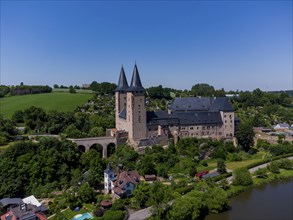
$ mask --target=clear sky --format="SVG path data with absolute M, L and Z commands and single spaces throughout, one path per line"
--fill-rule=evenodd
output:
M 21 82 L 28 85 L 80 85 L 94 81 L 101 82 L 107 81 L 117 83 L 121 66 L 123 64 L 129 82 L 130 82 L 135 60 L 138 66 L 142 82 L 145 87 L 161 85 L 179 89 L 190 89 L 195 83 L 208 83 L 218 89 L 223 88 L 227 90 L 251 90 L 258 88 L 265 90 L 279 90 L 292 89 L 293 82 L 292 75 L 292 1 L 145 1 L 9 1 L 1 0 L 1 84 L 10 85 L 15 85 Z

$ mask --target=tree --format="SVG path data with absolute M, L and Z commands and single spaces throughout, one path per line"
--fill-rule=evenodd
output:
M 94 201 L 95 197 L 95 193 L 93 189 L 93 188 L 90 187 L 88 183 L 84 183 L 79 187 L 78 192 L 78 196 L 83 203 L 89 203 L 93 201 Z
M 139 205 L 140 208 L 143 208 L 147 206 L 148 204 L 149 206 L 148 201 L 150 197 L 150 185 L 146 183 L 142 183 L 138 184 L 132 194 L 134 197 L 135 202 Z
M 226 173 L 227 172 L 226 167 L 225 161 L 223 159 L 219 159 L 217 162 L 217 171 L 222 174 Z
M 238 168 L 240 169 L 236 169 L 233 173 L 233 183 L 234 185 L 238 185 L 247 186 L 252 184 L 253 183 L 251 175 L 249 171 L 247 170 L 249 169 L 243 168 Z
M 205 83 L 199 83 L 201 84 L 196 84 L 192 86 L 191 91 L 193 95 L 198 96 L 213 96 L 215 92 L 215 91 L 214 87 Z
M 277 173 L 275 174 L 280 173 L 279 165 L 277 161 L 272 161 L 268 167 L 269 169 L 272 173 Z
M 56 89 L 60 87 L 56 84 L 55 84 L 52 86 Z
M 238 144 L 247 152 L 254 144 L 254 138 L 255 134 L 252 127 L 251 123 L 247 122 L 245 123 L 243 122 L 239 124 L 236 130 L 236 131 L 235 135 L 238 141 Z
M 155 165 L 151 156 L 147 155 L 145 155 L 145 156 L 141 158 L 139 162 L 137 164 L 137 168 L 139 172 L 141 175 L 152 174 L 156 174 L 156 172 Z
M 24 121 L 27 127 L 32 130 L 37 130 L 37 132 L 40 131 L 47 120 L 47 116 L 44 110 L 41 108 L 33 106 L 30 107 L 24 110 Z
M 23 123 L 24 121 L 24 112 L 21 110 L 16 110 L 12 116 L 12 120 L 17 123 Z
M 76 91 L 73 86 L 69 86 L 69 93 L 76 93 Z
M 99 137 L 104 135 L 104 132 L 102 127 L 93 127 L 90 131 L 90 136 L 93 137 Z
M 169 201 L 173 198 L 170 187 L 164 185 L 160 182 L 155 182 L 151 185 L 150 196 L 150 200 L 149 200 L 152 205 L 152 209 L 153 213 L 156 213 L 159 218 L 162 219 L 164 218 L 169 206 L 170 206 Z

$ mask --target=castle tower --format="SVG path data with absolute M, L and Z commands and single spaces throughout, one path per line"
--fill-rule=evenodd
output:
M 123 65 L 121 68 L 120 75 L 117 88 L 116 87 L 115 94 L 115 116 L 116 128 L 119 130 L 125 130 L 126 116 L 127 95 L 126 92 L 129 87 L 127 81 L 124 70 Z
M 145 94 L 145 90 L 142 85 L 141 82 L 138 70 L 136 63 L 134 67 L 131 83 L 130 86 L 127 90 L 126 124 L 127 129 L 126 130 L 128 133 L 128 139 L 130 143 L 137 146 L 140 139 L 145 139 L 147 134 L 146 117 Z

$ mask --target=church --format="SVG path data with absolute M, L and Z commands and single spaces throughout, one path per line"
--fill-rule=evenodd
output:
M 116 127 L 114 136 L 125 137 L 128 143 L 135 147 L 151 146 L 157 144 L 166 145 L 173 141 L 176 143 L 180 138 L 191 137 L 222 139 L 233 139 L 234 135 L 234 110 L 227 97 L 179 97 L 175 98 L 166 111 L 161 110 L 157 111 L 146 111 L 146 91 L 141 82 L 139 72 L 136 64 L 135 64 L 130 85 L 128 84 L 123 65 L 121 69 L 118 84 L 115 93 L 115 119 Z

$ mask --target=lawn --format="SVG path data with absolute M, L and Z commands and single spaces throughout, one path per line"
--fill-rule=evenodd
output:
M 244 161 L 232 162 L 226 162 L 226 165 L 227 169 L 232 170 L 232 171 L 238 168 L 245 167 L 249 165 L 263 160 L 265 155 L 265 152 L 261 151 L 253 155 L 250 155 L 250 157 L 246 159 L 242 160 Z
M 75 215 L 79 214 L 83 214 L 87 212 L 93 212 L 94 208 L 94 206 L 90 204 L 83 204 L 83 207 L 77 212 L 70 210 L 69 208 L 62 212 L 62 213 L 65 218 L 69 220 L 73 218 Z M 54 220 L 58 218 L 54 216 L 55 217 L 50 218 L 50 220 Z M 93 218 L 93 220 L 95 219 L 97 218 Z
M 73 94 L 64 92 L 52 92 L 54 93 L 35 94 L 31 95 L 11 96 L 0 99 L 0 114 L 4 115 L 4 117 L 10 118 L 16 110 L 23 110 L 31 106 L 40 107 L 47 111 L 51 110 L 66 111 L 73 111 L 76 107 L 86 103 L 88 99 L 92 98 L 92 94 L 88 93 L 77 93 Z

